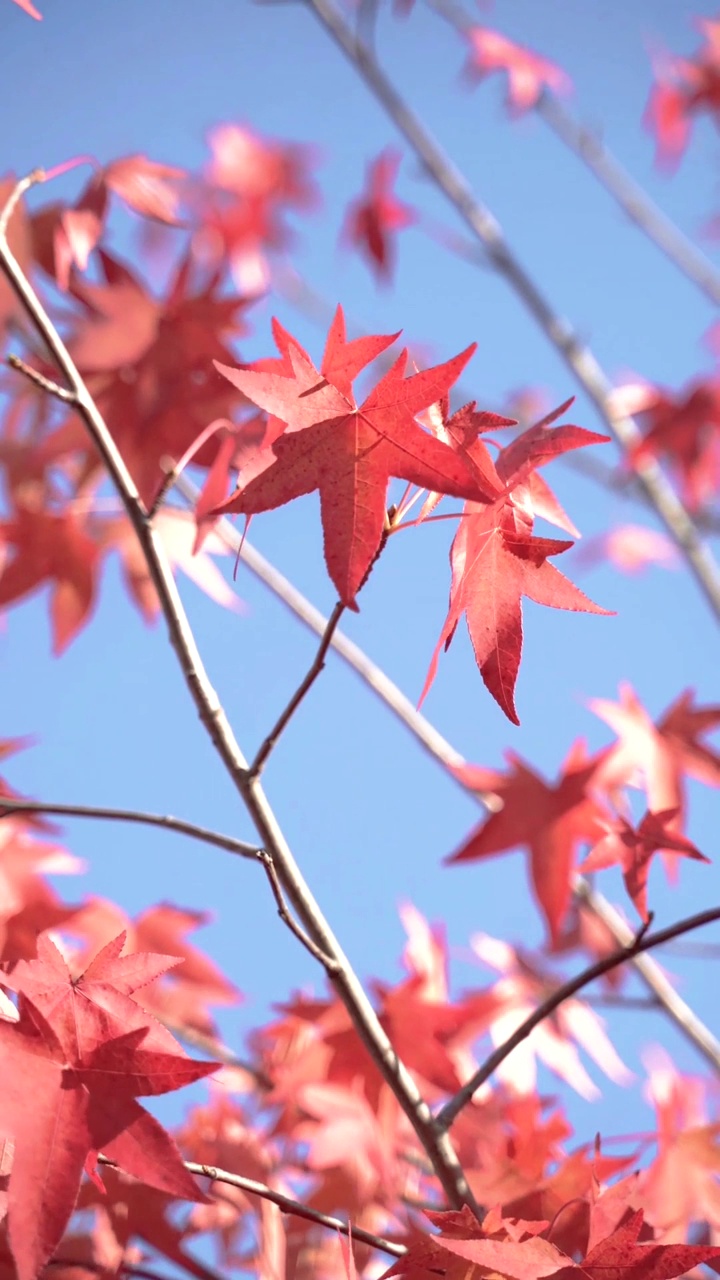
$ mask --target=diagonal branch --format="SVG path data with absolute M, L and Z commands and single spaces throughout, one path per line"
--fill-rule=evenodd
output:
M 465 763 L 464 758 L 417 709 L 383 671 L 352 641 L 341 631 L 336 630 L 329 645 L 400 721 L 434 760 L 473 798 L 487 810 L 498 811 L 499 798 L 492 794 L 469 793 L 455 771 Z M 225 517 L 215 526 L 218 536 L 301 622 L 318 636 L 324 636 L 328 621 L 246 538 L 242 538 Z M 720 1045 L 709 1029 L 675 991 L 652 956 L 635 954 L 628 959 L 644 983 L 680 1031 L 711 1064 L 720 1074 Z M 626 946 L 633 936 L 620 915 L 600 892 L 589 890 L 578 876 L 574 890 L 591 911 L 602 919 L 620 946 Z M 192 506 L 197 502 L 199 491 L 184 474 L 175 485 Z
M 485 1062 L 438 1113 L 436 1118 L 439 1129 L 447 1131 L 478 1089 L 490 1078 L 501 1064 L 524 1039 L 565 1001 L 589 984 L 609 971 L 674 938 L 720 919 L 720 906 L 694 915 L 649 935 L 645 930 L 617 951 L 585 969 L 581 974 L 561 985 L 524 1020 L 512 1035 L 489 1056 Z
M 634 968 L 659 1004 L 704 1057 L 714 1071 L 720 1074 L 720 1042 L 693 1010 L 674 988 L 659 965 L 648 955 L 636 952 L 633 958 Z M 589 906 L 592 911 L 610 930 L 621 945 L 632 946 L 633 933 L 618 911 L 582 877 L 577 877 L 574 889 L 576 897 Z
M 654 202 L 605 146 L 596 134 L 578 123 L 555 97 L 545 91 L 534 108 L 554 134 L 587 166 L 628 217 L 685 276 L 702 291 L 715 306 L 720 306 L 720 275 L 712 263 Z
M 205 1177 L 212 1181 L 228 1185 L 265 1199 L 277 1205 L 283 1212 L 328 1228 L 396 1257 L 403 1257 L 407 1251 L 405 1246 L 375 1234 L 351 1223 L 316 1210 L 258 1181 L 213 1166 L 192 1161 L 183 1161 L 185 1169 L 194 1176 Z M 113 1168 L 118 1167 L 115 1161 L 103 1155 L 98 1156 L 99 1163 Z
M 168 815 L 161 815 L 143 811 L 103 806 L 79 805 L 19 799 L 0 796 L 0 819 L 15 813 L 33 813 L 124 822 L 152 826 L 179 833 L 249 859 L 257 859 L 261 850 L 250 844 L 196 824 Z
M 250 777 L 258 777 L 277 742 L 295 712 L 324 668 L 326 656 L 344 611 L 344 604 L 337 602 L 325 627 L 317 653 L 306 675 L 271 730 L 262 743 L 248 771 Z
M 720 306 L 720 274 L 710 260 L 677 226 L 659 207 L 606 147 L 597 133 L 579 124 L 554 94 L 545 89 L 535 105 L 535 110 L 551 130 L 586 166 L 629 218 L 684 275 L 703 292 L 714 305 Z M 427 4 L 462 36 L 469 35 L 475 24 L 456 0 L 426 0 Z
M 275 1203 L 283 1212 L 323 1226 L 397 1257 L 402 1257 L 407 1251 L 405 1246 L 370 1232 L 360 1227 L 330 1215 L 325 1214 L 291 1198 L 263 1184 L 240 1175 L 229 1173 L 211 1166 L 188 1161 L 183 1163 L 190 1173 L 234 1186 Z
M 429 1158 L 451 1206 L 466 1204 L 477 1206 L 449 1137 L 436 1132 L 432 1113 L 409 1071 L 398 1057 L 364 989 L 303 876 L 257 778 L 253 778 L 222 705 L 205 669 L 163 545 L 112 435 L 58 331 L 11 250 L 6 237 L 11 212 L 26 190 L 45 177 L 39 170 L 17 184 L 0 216 L 0 266 L 38 335 L 43 339 L 75 400 L 75 408 L 102 459 L 138 538 L 185 684 L 206 731 L 253 822 L 264 850 L 270 855 L 284 893 L 305 931 L 322 954 L 332 959 L 333 967 L 328 978 L 348 1012 L 358 1035 L 398 1101 Z
M 489 262 L 514 291 L 590 399 L 603 423 L 623 450 L 631 448 L 642 436 L 633 418 L 613 412 L 611 401 L 612 384 L 590 348 L 583 343 L 569 322 L 559 315 L 511 248 L 496 218 L 475 196 L 467 180 L 427 130 L 380 67 L 370 50 L 358 40 L 330 0 L 305 0 L 308 7 L 336 43 L 414 151 L 438 189 L 444 194 L 485 250 Z M 709 549 L 704 544 L 687 511 L 655 462 L 648 460 L 635 467 L 638 479 L 656 512 L 682 552 L 716 619 L 720 622 L 720 572 Z

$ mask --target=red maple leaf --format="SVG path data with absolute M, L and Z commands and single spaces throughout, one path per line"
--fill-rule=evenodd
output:
M 679 696 L 656 725 L 629 684 L 620 685 L 620 699 L 617 704 L 604 699 L 592 699 L 588 706 L 618 734 L 618 741 L 604 757 L 595 784 L 621 805 L 619 789 L 627 785 L 640 786 L 645 790 L 649 810 L 656 812 L 672 809 L 679 809 L 678 820 L 673 825 L 676 830 L 681 827 L 685 807 L 684 776 L 689 775 L 711 786 L 720 786 L 720 756 L 699 738 L 720 725 L 720 706 L 692 707 L 693 693 L 687 690 Z
M 139 215 L 172 225 L 177 223 L 180 194 L 178 183 L 187 176 L 186 170 L 154 161 L 142 154 L 132 154 L 111 162 L 101 172 L 101 181 Z
M 498 31 L 474 25 L 467 32 L 471 53 L 464 72 L 469 79 L 479 79 L 496 70 L 506 71 L 508 78 L 507 105 L 513 114 L 518 115 L 534 106 L 546 88 L 555 93 L 568 92 L 572 84 L 566 73 L 553 62 L 510 40 Z
M 717 125 L 720 121 L 720 24 L 717 20 L 699 19 L 695 21 L 705 39 L 705 44 L 692 59 L 665 56 L 658 60 L 657 79 L 651 91 L 644 117 L 645 126 L 656 135 L 658 147 L 657 158 L 659 163 L 669 169 L 674 168 L 681 158 L 689 139 L 694 116 L 703 112 L 709 113 Z
M 209 135 L 212 158 L 195 196 L 199 227 L 193 239 L 193 253 L 202 261 L 218 268 L 229 261 L 231 275 L 238 289 L 244 294 L 254 296 L 266 289 L 269 279 L 268 251 L 287 248 L 293 237 L 282 219 L 286 209 L 311 210 L 319 204 L 318 190 L 309 172 L 315 157 L 314 149 L 305 145 L 262 138 L 247 127 L 225 122 L 214 128 Z
M 678 392 L 643 383 L 632 383 L 616 388 L 612 397 L 614 407 L 621 412 L 642 416 L 645 435 L 627 454 L 627 465 L 636 466 L 652 458 L 666 458 L 679 480 L 684 498 L 693 509 L 716 495 L 720 481 L 720 380 L 707 377 L 694 380 Z
M 647 1238 L 648 1230 L 641 1210 L 635 1212 L 591 1248 L 584 1258 L 575 1262 L 548 1238 L 551 1226 L 546 1220 L 531 1221 L 503 1216 L 500 1209 L 489 1210 L 481 1224 L 469 1211 L 426 1214 L 441 1230 L 439 1235 L 425 1237 L 411 1246 L 407 1253 L 383 1273 L 382 1280 L 395 1274 L 418 1280 L 436 1271 L 452 1280 L 467 1280 L 478 1267 L 478 1275 L 492 1274 L 505 1280 L 582 1280 L 672 1280 L 698 1264 L 719 1257 L 720 1249 L 712 1246 L 664 1245 Z
M 522 596 L 550 607 L 608 615 L 608 611 L 595 604 L 548 562 L 550 557 L 567 550 L 573 543 L 532 536 L 535 509 L 527 481 L 534 469 L 566 451 L 608 439 L 572 425 L 551 428 L 547 425 L 566 408 L 565 404 L 538 424 L 525 431 L 501 451 L 495 467 L 506 489 L 483 506 L 467 502 L 450 554 L 452 575 L 449 607 L 420 698 L 421 705 L 435 679 L 440 651 L 448 649 L 464 612 L 475 655 L 485 686 L 511 721 L 519 725 L 514 696 L 522 649 Z M 478 441 L 469 447 L 456 445 L 472 461 L 482 444 Z
M 558 943 L 571 895 L 571 878 L 578 846 L 603 834 L 602 820 L 606 815 L 591 795 L 591 786 L 604 756 L 587 757 L 582 741 L 572 747 L 563 766 L 559 782 L 551 787 L 513 752 L 506 753 L 511 770 L 506 774 L 474 766 L 462 766 L 454 772 L 472 790 L 495 793 L 502 802 L 502 808 L 477 826 L 460 848 L 446 860 L 451 863 L 472 861 L 493 856 L 519 846 L 526 847 L 530 855 L 530 875 L 534 894 L 548 926 L 552 942 Z
M 681 1073 L 664 1053 L 655 1050 L 650 1067 L 648 1087 L 649 1100 L 655 1105 L 657 1117 L 657 1152 L 653 1161 L 640 1175 L 640 1203 L 664 1240 L 683 1242 L 693 1223 L 707 1224 L 716 1240 L 720 1231 L 720 1124 L 708 1120 L 706 1105 L 708 1099 L 708 1082 Z
M 622 816 L 618 816 L 613 824 L 608 824 L 607 832 L 592 849 L 581 865 L 582 871 L 594 871 L 618 864 L 622 867 L 625 886 L 642 919 L 648 921 L 647 886 L 650 864 L 655 853 L 659 851 L 672 851 L 703 862 L 710 862 L 687 838 L 670 829 L 667 825 L 680 813 L 678 808 L 655 813 L 648 811 L 636 828 Z
M 52 586 L 50 609 L 54 654 L 60 654 L 89 619 L 95 604 L 101 548 L 88 531 L 88 521 L 70 512 L 58 513 L 18 506 L 12 517 L 0 522 L 0 542 L 4 543 L 9 553 L 0 570 L 0 607 L 12 604 L 46 585 Z
M 367 171 L 365 192 L 348 207 L 341 237 L 345 242 L 355 247 L 366 257 L 379 279 L 389 281 L 394 269 L 396 252 L 394 233 L 414 223 L 418 217 L 413 209 L 399 201 L 392 190 L 401 161 L 400 153 L 388 147 L 372 161 Z
M 104 281 L 93 283 L 73 277 L 71 292 L 83 308 L 68 345 L 146 502 L 151 502 L 164 479 L 163 457 L 180 458 L 212 419 L 227 417 L 239 398 L 211 369 L 212 357 L 235 358 L 227 342 L 244 329 L 238 315 L 247 301 L 221 291 L 219 276 L 203 276 L 188 258 L 181 262 L 162 299 L 155 299 L 123 263 L 100 250 L 98 258 Z M 52 462 L 78 454 L 84 464 L 77 483 L 98 473 L 100 460 L 81 422 L 74 415 L 48 436 L 36 451 L 43 462 Z M 217 442 L 211 438 L 193 459 L 200 467 L 210 465 L 217 451 Z
M 671 1280 L 688 1272 L 701 1263 L 720 1257 L 720 1248 L 705 1245 L 657 1244 L 652 1239 L 639 1242 L 645 1226 L 643 1210 L 638 1210 L 604 1239 L 597 1242 L 579 1263 L 570 1263 L 555 1274 L 552 1280 L 581 1280 L 582 1276 L 594 1280 Z
M 447 363 L 404 378 L 407 355 L 404 351 L 359 407 L 355 402 L 349 384 L 359 369 L 394 340 L 394 336 L 365 338 L 346 344 L 340 308 L 328 338 L 321 374 L 294 341 L 287 352 L 294 375 L 218 366 L 221 372 L 252 401 L 287 424 L 286 432 L 272 444 L 276 461 L 215 511 L 253 514 L 283 505 L 297 497 L 319 489 L 327 568 L 343 604 L 357 610 L 356 597 L 379 550 L 386 518 L 386 495 L 390 476 L 400 477 L 425 488 L 481 501 L 486 496 L 463 457 L 422 430 L 414 416 L 447 392 L 473 354 L 474 344 Z
M 122 934 L 98 954 L 82 975 L 73 979 L 59 951 L 47 937 L 38 939 L 38 960 L 20 962 L 2 976 L 2 984 L 20 994 L 18 1022 L 0 1021 L 0 1055 L 3 1059 L 3 1090 L 0 1099 L 0 1132 L 14 1142 L 8 1208 L 9 1238 L 20 1280 L 32 1280 L 58 1244 L 73 1209 L 84 1168 L 94 1173 L 97 1152 L 101 1150 L 128 1172 L 160 1190 L 189 1200 L 205 1198 L 185 1169 L 170 1135 L 136 1102 L 137 1095 L 155 1095 L 179 1088 L 216 1070 L 217 1064 L 190 1060 L 164 1028 L 150 1022 L 149 1016 L 131 997 L 132 992 L 174 963 L 171 958 L 145 953 L 121 957 Z

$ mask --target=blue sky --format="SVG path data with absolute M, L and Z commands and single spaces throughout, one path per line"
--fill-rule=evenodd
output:
M 3 0 L 0 18 L 3 168 L 20 173 L 89 152 L 103 161 L 136 151 L 190 168 L 205 161 L 207 129 L 223 121 L 246 123 L 262 133 L 318 145 L 324 209 L 297 224 L 297 263 L 312 287 L 372 332 L 404 331 L 441 361 L 478 341 L 462 387 L 490 408 L 520 386 L 542 386 L 553 404 L 577 392 L 570 375 L 501 278 L 444 254 L 416 228 L 402 234 L 395 286 L 378 290 L 363 263 L 336 246 L 344 209 L 361 188 L 366 162 L 398 136 L 311 15 L 300 4 L 234 5 L 225 0 L 130 0 L 111 6 L 80 0 L 44 0 L 42 25 Z M 333 659 L 267 768 L 267 791 L 308 878 L 361 976 L 397 977 L 403 937 L 396 906 L 405 899 L 448 926 L 458 989 L 489 977 L 467 961 L 467 938 L 479 929 L 528 945 L 541 942 L 542 926 L 528 899 L 522 854 L 451 870 L 440 865 L 477 818 L 477 811 L 337 659 Z M 408 22 L 382 15 L 376 41 L 386 68 L 501 222 L 512 245 L 560 312 L 568 316 L 614 378 L 631 369 L 672 387 L 712 365 L 700 343 L 714 316 L 711 306 L 631 226 L 593 180 L 534 117 L 509 123 L 502 108 L 504 85 L 495 77 L 472 91 L 458 82 L 465 54 L 458 37 L 419 4 Z M 251 828 L 198 723 L 160 626 L 148 631 L 130 607 L 113 568 L 105 578 L 98 616 L 60 660 L 50 658 L 46 599 L 42 596 L 11 612 L 0 641 L 4 666 L 2 736 L 37 733 L 40 742 L 6 769 L 14 785 L 42 798 L 168 811 L 249 838 Z M 610 734 L 584 705 L 589 696 L 615 697 L 619 680 L 629 680 L 654 716 L 691 684 L 702 702 L 718 702 L 716 627 L 689 576 L 655 570 L 631 580 L 610 567 L 587 573 L 562 565 L 614 618 L 585 617 L 525 606 L 525 652 L 518 689 L 521 729 L 509 724 L 485 692 L 463 630 L 444 659 L 425 711 L 467 759 L 496 767 L 509 747 L 552 776 L 574 738 L 584 734 L 595 748 Z M 685 230 L 693 235 L 717 208 L 717 137 L 701 122 L 678 174 L 670 180 L 653 169 L 653 142 L 641 126 L 653 49 L 694 50 L 693 6 L 683 1 L 501 0 L 477 17 L 561 63 L 576 83 L 572 106 Z M 242 1009 L 221 1019 L 231 1045 L 294 987 L 324 987 L 316 966 L 281 926 L 259 871 L 217 852 L 147 831 L 75 822 L 66 824 L 68 845 L 90 862 L 87 876 L 62 890 L 107 895 L 134 912 L 160 899 L 213 911 L 216 919 L 198 938 L 248 997 Z M 309 664 L 315 644 L 241 567 L 236 587 L 250 609 L 243 617 L 221 611 L 188 585 L 182 588 L 205 658 L 244 749 L 251 755 Z M 416 699 L 446 610 L 448 527 L 442 523 L 395 538 L 345 629 Z M 320 608 L 335 602 L 324 569 L 315 498 L 254 521 L 251 538 Z M 557 466 L 545 474 L 586 537 L 628 518 L 652 525 L 651 517 Z M 687 864 L 672 891 L 654 871 L 650 899 L 661 925 L 715 901 L 717 861 L 710 868 Z M 638 1128 L 638 1096 L 601 1081 L 601 1103 L 568 1102 L 580 1138 Z M 661 1039 L 687 1070 L 699 1061 L 657 1017 L 612 1012 L 613 1035 L 629 1066 L 641 1074 L 641 1046 Z M 257 303 L 242 358 L 270 354 L 270 318 L 274 313 L 318 356 L 324 334 L 280 298 Z M 457 220 L 403 146 L 399 196 L 457 229 Z M 666 961 L 703 1017 L 715 1018 L 715 963 L 672 958 Z M 691 785 L 690 836 L 715 859 L 717 796 Z M 580 394 L 572 418 L 595 431 L 602 427 Z M 619 879 L 607 874 L 600 886 L 622 901 Z

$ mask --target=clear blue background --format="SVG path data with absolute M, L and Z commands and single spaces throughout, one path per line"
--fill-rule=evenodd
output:
M 372 332 L 404 331 L 441 360 L 478 341 L 462 386 L 483 405 L 496 408 L 518 386 L 542 386 L 553 404 L 579 389 L 501 278 L 444 254 L 416 228 L 402 234 L 395 287 L 378 290 L 362 261 L 336 248 L 344 208 L 362 187 L 366 163 L 397 135 L 313 17 L 301 4 L 237 5 L 224 0 L 127 0 L 118 4 L 44 0 L 41 25 L 4 0 L 0 12 L 0 129 L 3 168 L 20 173 L 89 152 L 103 161 L 137 151 L 191 168 L 205 162 L 205 131 L 223 121 L 245 123 L 264 134 L 318 144 L 323 212 L 299 221 L 296 261 L 310 285 Z M 478 929 L 527 945 L 542 942 L 543 928 L 526 892 L 523 854 L 450 870 L 440 864 L 478 818 L 479 812 L 334 656 L 267 769 L 267 789 L 289 840 L 360 975 L 395 979 L 404 938 L 396 910 L 403 899 L 448 925 L 456 990 L 490 979 L 468 960 L 467 939 Z M 674 388 L 712 364 L 700 341 L 714 317 L 711 307 L 633 227 L 591 177 L 532 114 L 515 124 L 506 119 L 499 76 L 470 91 L 458 82 L 466 51 L 457 35 L 419 4 L 408 22 L 382 15 L 376 41 L 387 68 L 501 222 L 511 243 L 557 308 L 571 319 L 613 377 L 631 369 Z M 61 660 L 51 659 L 45 595 L 11 611 L 2 638 L 2 736 L 39 733 L 39 743 L 5 769 L 13 785 L 43 798 L 169 811 L 251 839 L 251 827 L 197 720 L 162 629 L 145 629 L 110 569 L 96 618 Z M 552 777 L 575 736 L 586 735 L 593 748 L 610 741 L 610 732 L 584 705 L 591 695 L 615 699 L 619 680 L 629 680 L 654 716 L 691 683 L 703 703 L 719 701 L 716 626 L 689 575 L 652 570 L 638 581 L 608 567 L 586 574 L 566 556 L 564 566 L 616 619 L 568 615 L 525 604 L 525 652 L 518 689 L 519 730 L 508 723 L 483 688 L 463 628 L 440 669 L 426 712 L 468 760 L 497 767 L 510 747 Z M 682 226 L 693 235 L 717 208 L 717 137 L 701 122 L 678 175 L 670 181 L 653 170 L 653 142 L 640 125 L 651 80 L 650 51 L 662 45 L 688 54 L 698 46 L 686 1 L 506 0 L 476 18 L 560 62 L 577 85 L 572 105 Z M 243 1007 L 220 1018 L 225 1038 L 240 1050 L 243 1034 L 294 988 L 324 990 L 318 967 L 279 923 L 260 870 L 219 852 L 148 830 L 68 821 L 67 844 L 91 864 L 82 882 L 62 881 L 64 895 L 105 894 L 133 913 L 161 899 L 214 911 L 215 921 L 197 938 L 247 995 Z M 182 588 L 205 657 L 244 750 L 251 755 L 308 666 L 315 643 L 243 568 L 236 586 L 251 611 L 241 618 L 220 610 L 184 581 Z M 449 525 L 439 524 L 395 538 L 345 629 L 416 699 L 447 607 Z M 253 522 L 252 539 L 317 605 L 329 611 L 334 601 L 323 563 L 315 497 Z M 652 525 L 652 518 L 557 465 L 545 473 L 586 537 L 628 518 Z M 604 1098 L 592 1106 L 566 1096 L 579 1139 L 637 1129 L 653 1120 L 637 1093 L 609 1085 L 591 1066 Z M 627 1064 L 642 1076 L 641 1048 L 660 1039 L 686 1070 L 703 1069 L 697 1056 L 655 1014 L 609 1012 L 613 1036 Z M 683 865 L 680 885 L 669 891 L 657 867 L 650 884 L 659 925 L 717 901 L 717 861 L 710 867 Z M 243 358 L 270 354 L 270 317 L 275 314 L 319 357 L 324 334 L 280 298 L 257 303 Z M 700 1014 L 716 1026 L 717 961 L 662 957 Z M 451 227 L 458 223 L 405 149 L 398 194 Z M 716 795 L 692 784 L 689 833 L 709 856 L 718 856 Z M 593 430 L 602 427 L 580 394 L 573 418 Z M 624 900 L 619 878 L 608 872 L 600 883 L 616 901 Z M 545 1092 L 562 1088 L 543 1073 Z

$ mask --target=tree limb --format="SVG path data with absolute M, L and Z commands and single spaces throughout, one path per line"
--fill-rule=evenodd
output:
M 498 797 L 490 793 L 469 792 L 457 775 L 456 769 L 466 763 L 464 758 L 416 708 L 387 675 L 351 640 L 339 630 L 333 634 L 330 646 L 402 723 L 432 758 L 446 770 L 454 782 L 488 811 L 495 812 L 501 807 Z M 328 620 L 245 538 L 241 538 L 228 519 L 222 518 L 215 527 L 217 535 L 306 627 L 319 636 L 323 636 Z M 630 963 L 669 1017 L 707 1060 L 720 1072 L 720 1046 L 708 1028 L 677 994 L 651 955 L 630 956 Z M 580 888 L 582 882 L 578 876 L 575 886 L 588 908 L 602 919 L 620 945 L 627 945 L 629 931 L 626 924 L 602 894 L 594 890 L 591 895 Z M 195 505 L 200 492 L 184 474 L 178 479 L 177 487 L 189 503 Z
M 494 1073 L 501 1064 L 524 1039 L 565 1001 L 599 977 L 647 951 L 685 933 L 720 919 L 720 906 L 694 915 L 652 934 L 643 931 L 611 955 L 588 967 L 576 977 L 561 985 L 528 1016 L 508 1039 L 493 1052 L 473 1075 L 437 1113 L 436 1122 L 441 1130 L 448 1131 L 459 1114 L 475 1093 Z
M 245 858 L 256 860 L 262 851 L 248 843 L 176 817 L 135 810 L 103 806 L 79 805 L 11 798 L 0 795 L 0 818 L 23 812 L 123 822 L 157 827 L 185 835 L 191 838 L 217 847 Z
M 586 393 L 609 432 L 623 450 L 628 450 L 642 438 L 634 419 L 614 412 L 610 398 L 612 384 L 590 348 L 582 342 L 570 323 L 556 313 L 538 285 L 513 252 L 496 218 L 476 197 L 466 179 L 427 130 L 380 67 L 371 51 L 357 39 L 330 0 L 305 0 L 308 7 L 336 43 L 414 151 L 437 188 L 446 196 L 470 230 L 485 248 L 489 262 L 513 290 Z M 703 542 L 688 513 L 654 460 L 645 460 L 634 468 L 648 499 L 685 558 L 715 618 L 720 622 L 720 571 L 709 548 Z
M 477 1206 L 448 1135 L 436 1133 L 432 1114 L 412 1075 L 397 1055 L 365 991 L 304 878 L 257 778 L 253 778 L 218 696 L 208 676 L 178 590 L 166 552 L 113 437 L 59 333 L 7 243 L 7 229 L 13 209 L 26 189 L 45 178 L 40 170 L 17 183 L 0 216 L 0 265 L 38 335 L 42 338 L 75 399 L 75 407 L 105 465 L 139 541 L 185 684 L 207 733 L 254 824 L 263 848 L 270 854 L 284 892 L 305 931 L 321 953 L 334 961 L 328 978 L 347 1010 L 357 1033 L 408 1118 L 433 1166 L 451 1206 Z
M 597 133 L 579 124 L 554 94 L 544 89 L 535 105 L 535 111 L 552 131 L 594 175 L 629 218 L 679 270 L 682 274 L 701 290 L 715 306 L 720 306 L 720 275 L 710 260 L 677 226 L 659 207 L 606 147 Z M 464 37 L 477 25 L 456 0 L 426 0 L 427 5 Z
M 396 1257 L 404 1256 L 407 1251 L 405 1246 L 384 1238 L 355 1225 L 313 1209 L 258 1181 L 213 1166 L 192 1161 L 183 1161 L 185 1169 L 194 1176 L 206 1177 L 213 1182 L 219 1182 L 258 1196 L 276 1204 L 283 1212 L 329 1228 L 351 1238 L 362 1242 Z M 99 1163 L 111 1167 L 118 1167 L 115 1161 L 101 1154 L 98 1158 Z

